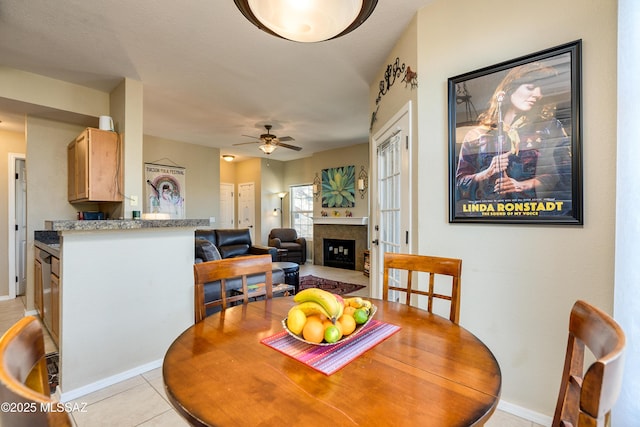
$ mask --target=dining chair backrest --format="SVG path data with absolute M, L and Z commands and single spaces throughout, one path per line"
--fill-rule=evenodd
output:
M 45 353 L 42 327 L 35 316 L 27 316 L 15 323 L 0 339 L 0 402 L 8 406 L 0 412 L 0 425 L 13 427 L 72 426 L 69 416 L 65 411 L 58 408 L 57 402 L 51 399 Z
M 449 318 L 453 323 L 459 324 L 460 308 L 460 291 L 462 260 L 460 259 L 429 256 L 413 254 L 403 254 L 386 252 L 384 256 L 383 285 L 383 299 L 388 300 L 389 290 L 404 292 L 406 296 L 405 303 L 410 306 L 412 294 L 427 296 L 427 310 L 433 314 L 434 298 L 450 301 L 450 309 Z M 435 292 L 435 279 L 437 275 L 451 276 L 451 294 L 447 295 Z M 407 270 L 407 280 L 405 286 L 400 283 L 390 284 L 390 269 Z M 429 274 L 428 290 L 420 290 L 413 280 L 414 272 L 423 272 Z
M 272 259 L 271 255 L 265 254 L 222 259 L 194 264 L 195 298 L 195 323 L 205 319 L 207 308 L 221 306 L 224 311 L 230 302 L 242 301 L 248 303 L 249 294 L 247 276 L 257 274 L 264 274 L 265 279 L 263 291 L 266 298 L 273 298 L 273 286 Z M 205 302 L 205 283 L 220 281 L 220 299 Z M 226 285 L 227 279 L 242 278 L 242 294 L 227 296 Z M 251 295 L 258 296 L 258 292 Z
M 605 312 L 583 301 L 577 301 L 572 308 L 570 316 L 568 342 L 562 379 L 552 426 L 592 427 L 609 425 L 610 412 L 620 393 L 623 375 L 625 336 L 620 326 Z M 585 347 L 589 349 L 595 358 L 594 362 L 584 371 Z

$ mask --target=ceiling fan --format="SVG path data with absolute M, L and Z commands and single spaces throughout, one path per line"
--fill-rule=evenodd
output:
M 299 151 L 303 148 L 283 143 L 283 141 L 293 141 L 294 138 L 287 136 L 279 138 L 276 135 L 270 134 L 270 130 L 272 127 L 272 125 L 266 125 L 264 126 L 267 131 L 267 133 L 259 135 L 261 137 L 256 137 L 248 135 L 241 135 L 248 137 L 257 139 L 259 141 L 254 141 L 242 143 L 232 144 L 235 146 L 248 144 L 255 143 L 260 143 L 259 149 L 263 151 L 266 154 L 271 154 L 278 147 L 282 147 L 298 151 Z

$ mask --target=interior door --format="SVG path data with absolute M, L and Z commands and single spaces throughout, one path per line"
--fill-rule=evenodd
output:
M 373 173 L 374 188 L 372 194 L 375 195 L 371 234 L 373 238 L 371 249 L 371 259 L 372 297 L 379 298 L 382 292 L 383 258 L 385 252 L 410 252 L 411 242 L 410 226 L 411 222 L 411 164 L 410 160 L 411 134 L 411 103 L 407 103 L 374 137 L 373 141 L 376 152 L 375 167 Z M 395 299 L 394 295 L 390 295 L 390 299 Z
M 16 287 L 16 295 L 24 295 L 26 291 L 26 180 L 25 159 L 15 159 L 15 166 L 15 229 L 16 233 L 15 235 Z
M 254 233 L 255 223 L 255 184 L 251 182 L 249 183 L 242 183 L 238 185 L 238 228 L 249 228 L 251 235 L 252 242 L 256 242 Z
M 236 228 L 235 219 L 234 188 L 234 184 L 230 183 L 220 183 L 220 217 L 218 223 L 218 228 Z

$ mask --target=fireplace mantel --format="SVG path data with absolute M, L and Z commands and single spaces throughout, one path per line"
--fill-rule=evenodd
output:
M 313 220 L 314 225 L 368 225 L 368 217 L 330 217 L 314 217 Z

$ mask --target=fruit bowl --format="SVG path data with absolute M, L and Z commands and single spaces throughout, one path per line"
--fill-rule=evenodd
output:
M 369 317 L 363 324 L 357 325 L 354 331 L 348 336 L 344 336 L 339 340 L 333 343 L 328 343 L 324 342 L 318 343 L 311 342 L 306 340 L 301 336 L 290 331 L 287 326 L 287 316 L 282 321 L 283 328 L 287 331 L 287 333 L 296 339 L 302 342 L 313 345 L 322 346 L 330 346 L 342 343 L 349 340 L 358 335 L 358 334 L 371 320 L 377 311 L 377 307 L 374 305 L 372 305 L 370 311 Z

